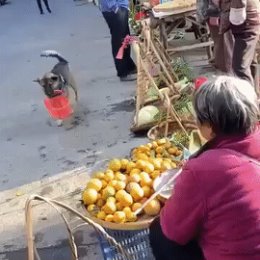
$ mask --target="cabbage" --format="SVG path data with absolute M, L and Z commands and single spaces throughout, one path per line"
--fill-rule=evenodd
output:
M 151 123 L 155 121 L 155 118 L 160 112 L 158 108 L 154 106 L 150 105 L 148 106 L 144 106 L 146 107 L 141 108 L 137 116 L 137 119 L 138 125 L 143 125 Z

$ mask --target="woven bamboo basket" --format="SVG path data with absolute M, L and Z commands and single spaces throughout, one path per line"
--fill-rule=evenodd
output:
M 74 209 L 65 204 L 58 201 L 47 198 L 37 195 L 33 195 L 28 198 L 25 207 L 25 212 L 26 228 L 28 248 L 28 260 L 40 259 L 39 255 L 34 242 L 33 227 L 33 213 L 32 215 L 33 202 L 38 201 L 45 202 L 55 209 L 61 216 L 63 220 L 68 233 L 71 251 L 72 253 L 72 260 L 79 260 L 78 252 L 73 233 L 68 221 L 61 210 L 65 210 L 71 213 L 80 219 L 85 223 L 92 226 L 95 231 L 98 238 L 103 255 L 104 260 L 152 260 L 154 259 L 149 241 L 149 225 L 152 220 L 152 218 L 143 219 L 136 223 L 132 223 L 131 225 L 124 224 L 118 226 L 113 224 L 109 225 L 102 222 L 97 223 L 98 221 L 89 215 L 86 211 L 82 214 Z
M 147 136 L 150 140 L 154 140 L 166 137 L 170 137 L 176 130 L 181 130 L 180 126 L 179 125 L 176 121 L 172 120 L 170 121 L 165 121 L 153 127 L 148 131 Z M 193 121 L 186 120 L 185 122 L 184 120 L 181 122 L 183 126 L 184 126 L 188 133 L 195 129 L 197 129 L 197 127 Z

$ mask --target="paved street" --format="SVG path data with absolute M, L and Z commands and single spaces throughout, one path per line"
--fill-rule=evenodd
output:
M 80 175 L 64 174 L 62 172 L 83 167 L 92 167 L 104 159 L 128 155 L 131 148 L 144 142 L 144 138 L 136 138 L 130 133 L 129 128 L 132 121 L 134 106 L 132 99 L 135 93 L 135 84 L 121 84 L 115 76 L 115 71 L 110 52 L 110 40 L 107 27 L 97 7 L 84 1 L 60 0 L 49 0 L 53 13 L 40 16 L 35 0 L 10 0 L 10 4 L 0 7 L 0 77 L 1 81 L 0 86 L 1 93 L 0 98 L 0 214 L 1 218 L 0 229 L 0 259 L 9 260 L 26 259 L 25 248 L 26 244 L 24 234 L 24 203 L 29 193 L 37 193 L 54 198 L 74 191 L 84 186 L 87 178 L 86 173 L 90 173 L 92 169 L 83 171 Z M 46 49 L 53 49 L 59 51 L 70 61 L 70 65 L 78 83 L 80 103 L 78 116 L 73 129 L 67 130 L 61 127 L 53 126 L 43 106 L 43 94 L 39 86 L 31 81 L 52 68 L 56 61 L 52 59 L 40 58 L 40 52 Z M 37 245 L 41 248 L 43 259 L 70 259 L 67 245 L 64 241 L 67 237 L 59 219 L 55 218 L 54 213 L 43 208 L 38 211 L 36 230 Z M 100 259 L 99 250 L 96 245 L 96 239 L 91 233 L 79 230 L 77 239 L 81 256 L 91 260 Z M 56 175 L 59 181 L 57 186 L 54 180 Z M 51 249 L 56 246 L 56 250 Z

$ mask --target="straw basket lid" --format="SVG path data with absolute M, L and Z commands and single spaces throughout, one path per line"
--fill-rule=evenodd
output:
M 86 209 L 84 205 L 82 204 L 85 211 L 85 213 L 86 217 L 90 219 L 104 228 L 114 230 L 140 230 L 145 229 L 149 227 L 154 218 L 146 215 L 140 216 L 136 222 L 132 222 L 124 223 L 121 224 L 104 221 L 92 216 Z

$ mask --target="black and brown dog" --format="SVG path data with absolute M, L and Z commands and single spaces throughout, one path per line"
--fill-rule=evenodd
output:
M 52 70 L 44 74 L 42 78 L 39 78 L 33 81 L 39 83 L 43 90 L 45 95 L 49 98 L 52 98 L 62 94 L 67 97 L 74 112 L 75 111 L 78 99 L 78 93 L 76 83 L 68 65 L 68 61 L 64 58 L 57 52 L 52 50 L 47 50 L 41 53 L 41 57 L 53 57 L 58 59 L 58 63 L 52 68 Z M 62 121 L 57 123 L 62 124 Z

